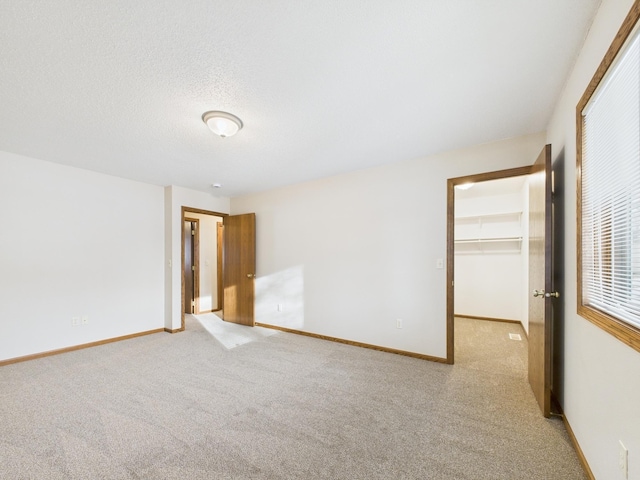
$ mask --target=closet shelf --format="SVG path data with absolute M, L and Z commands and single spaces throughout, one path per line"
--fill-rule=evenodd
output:
M 454 220 L 463 220 L 461 221 L 470 220 L 478 220 L 495 218 L 504 217 L 520 217 L 523 212 L 521 211 L 509 211 L 511 212 L 493 213 L 484 214 L 476 215 L 472 215 L 456 216 Z
M 478 238 L 460 239 L 456 239 L 453 243 L 459 244 L 482 243 L 486 243 L 509 242 L 520 242 L 524 239 L 521 237 L 498 237 L 494 238 Z

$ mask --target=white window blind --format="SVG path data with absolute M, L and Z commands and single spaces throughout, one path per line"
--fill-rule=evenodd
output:
M 637 30 L 631 37 L 583 110 L 582 151 L 581 234 L 582 250 L 582 303 L 634 326 L 640 327 L 640 42 Z

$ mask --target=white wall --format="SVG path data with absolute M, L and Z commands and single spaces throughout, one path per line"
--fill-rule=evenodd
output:
M 522 242 L 468 243 L 456 244 L 455 265 L 455 305 L 454 312 L 459 315 L 468 315 L 500 319 L 522 321 L 523 308 L 522 287 L 525 278 L 524 264 L 522 258 Z M 456 225 L 455 232 L 456 239 L 486 237 L 522 237 L 522 194 L 501 194 L 470 198 L 456 198 L 455 205 Z M 497 217 L 476 218 L 476 216 L 499 214 L 507 212 L 520 212 L 520 215 Z
M 2 152 L 0 153 L 0 297 L 0 360 L 13 358 L 155 329 L 163 328 L 163 188 Z M 88 316 L 88 323 L 72 327 L 72 317 Z
M 199 219 L 199 312 L 208 312 L 217 307 L 218 297 L 217 290 L 218 286 L 217 275 L 217 224 L 222 221 L 222 217 L 215 216 L 204 214 L 188 212 L 188 218 Z
M 181 248 L 182 206 L 220 213 L 229 213 L 230 200 L 226 197 L 216 197 L 208 193 L 191 190 L 176 186 L 168 186 L 164 188 L 165 220 L 165 264 L 166 268 L 165 285 L 165 329 L 176 330 L 181 328 L 182 311 L 181 258 L 182 253 Z
M 565 414 L 597 479 L 604 480 L 622 478 L 618 468 L 618 441 L 622 440 L 629 450 L 629 479 L 640 480 L 640 354 L 589 322 L 577 315 L 576 264 L 576 204 L 576 180 L 575 161 L 576 155 L 575 124 L 576 106 L 625 17 L 633 4 L 633 0 L 604 0 L 597 15 L 572 73 L 568 80 L 548 128 L 548 140 L 552 145 L 555 159 L 563 155 L 566 160 L 565 197 L 569 199 L 565 207 L 565 266 L 566 283 L 562 296 L 564 307 L 564 362 L 563 369 L 564 387 L 560 395 Z
M 544 134 L 538 134 L 417 159 L 232 199 L 231 208 L 233 214 L 255 212 L 257 225 L 256 321 L 301 329 L 305 331 L 439 357 L 446 357 L 446 281 L 444 269 L 436 269 L 436 258 L 444 259 L 446 254 L 446 187 L 448 178 L 533 164 L 544 144 Z M 403 319 L 403 329 L 396 329 L 396 319 Z

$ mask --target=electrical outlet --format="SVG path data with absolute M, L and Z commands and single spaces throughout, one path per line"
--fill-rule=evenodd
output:
M 81 321 L 80 317 L 74 316 L 76 317 L 72 317 L 71 322 L 72 326 L 76 326 L 80 325 L 80 321 Z
M 619 467 L 623 477 L 626 480 L 628 479 L 628 451 L 620 439 L 619 444 L 620 447 L 619 452 Z
M 84 326 L 84 324 L 88 324 L 89 322 L 89 317 L 85 315 L 86 316 L 82 316 L 81 322 Z
M 401 329 L 403 328 L 403 323 L 402 319 L 397 319 L 396 322 L 396 328 Z

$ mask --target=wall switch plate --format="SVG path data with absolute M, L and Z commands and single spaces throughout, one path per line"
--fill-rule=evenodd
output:
M 81 323 L 84 324 L 88 324 L 89 322 L 89 317 L 87 316 L 82 316 Z
M 80 317 L 79 317 L 75 316 L 77 317 L 72 317 L 72 326 L 76 326 L 80 325 L 81 320 Z
M 402 319 L 397 319 L 396 322 L 396 328 L 401 329 L 403 328 L 403 323 Z
M 277 304 L 277 311 L 281 312 L 283 310 L 282 305 L 283 304 Z
M 440 258 L 438 259 L 436 259 L 436 268 L 439 269 L 443 269 L 444 267 L 444 259 Z
M 626 480 L 628 479 L 628 450 L 620 440 L 619 442 L 620 449 L 619 452 L 619 467 L 622 474 L 622 478 Z

